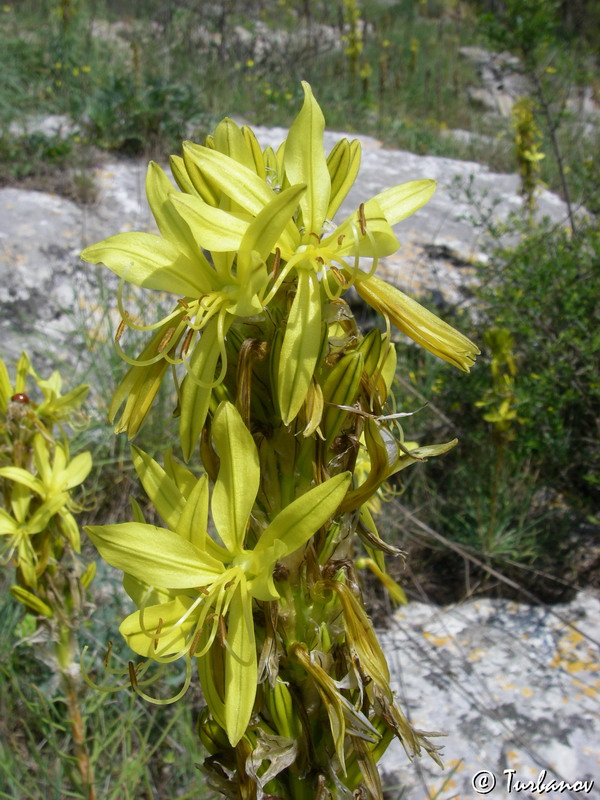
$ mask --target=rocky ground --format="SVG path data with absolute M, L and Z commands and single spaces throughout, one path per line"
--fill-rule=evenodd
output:
M 400 745 L 394 742 L 380 764 L 391 797 L 412 800 L 489 797 L 495 800 L 512 796 L 537 797 L 538 792 L 515 792 L 516 781 L 535 783 L 545 770 L 544 784 L 554 781 L 574 785 L 576 781 L 596 781 L 589 793 L 563 788 L 541 794 L 547 797 L 600 797 L 600 661 L 600 597 L 586 590 L 568 604 L 546 607 L 486 598 L 442 608 L 414 602 L 394 614 L 387 629 L 380 634 L 393 674 L 394 687 L 413 724 L 419 729 L 443 731 L 443 771 L 426 756 L 409 765 Z M 513 792 L 508 791 L 507 779 L 513 775 Z M 404 787 L 405 795 L 393 790 L 393 786 Z

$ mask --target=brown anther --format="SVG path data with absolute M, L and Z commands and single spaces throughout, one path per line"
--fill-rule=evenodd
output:
M 190 328 L 187 332 L 181 346 L 180 355 L 181 359 L 188 351 L 194 332 L 193 328 Z
M 337 242 L 338 246 L 341 246 L 345 237 L 345 234 L 340 234 L 337 239 Z
M 184 298 L 180 298 L 177 300 L 177 304 L 181 305 L 181 306 L 186 309 L 190 306 Z
M 362 235 L 365 236 L 366 234 L 366 219 L 365 212 L 364 207 L 365 209 L 364 203 L 361 203 L 359 207 L 358 214 L 359 223 Z
M 105 668 L 109 668 L 108 667 L 110 660 L 111 653 L 113 645 L 113 641 L 109 641 L 104 659 L 104 664 Z
M 281 252 L 278 246 L 275 251 L 275 255 L 273 263 L 273 278 L 277 280 L 281 259 Z
M 321 240 L 321 236 L 314 232 L 310 232 L 309 236 L 310 236 L 314 237 L 319 243 Z
M 315 261 L 321 265 L 325 264 L 324 263 L 324 259 L 322 257 L 318 256 L 317 256 L 315 260 L 317 260 Z
M 128 669 L 130 681 L 131 685 L 134 690 L 136 689 L 138 685 L 135 665 L 132 661 L 128 661 Z
M 332 266 L 331 265 L 330 270 L 333 273 L 334 277 L 341 287 L 346 286 L 346 281 L 344 276 L 341 270 L 336 267 Z
M 225 647 L 225 643 L 227 638 L 227 629 L 225 623 L 224 617 L 219 614 L 218 629 L 219 640 L 222 647 Z
M 162 353 L 166 348 L 172 338 L 175 331 L 175 327 L 170 327 L 165 334 L 161 340 L 158 346 L 157 351 Z
M 118 343 L 121 338 L 124 332 L 126 325 L 125 319 L 121 319 L 118 326 L 115 336 L 115 341 Z
M 159 621 L 156 630 L 156 638 L 153 639 L 153 649 L 156 651 L 158 647 L 159 641 L 159 637 L 162 630 L 163 624 L 163 619 L 159 617 Z
M 197 591 L 201 594 L 206 596 L 207 595 L 209 594 L 209 590 L 205 587 L 197 587 Z
M 202 635 L 202 627 L 199 627 L 194 635 L 194 636 L 190 645 L 189 652 L 190 657 L 194 656 L 199 644 L 201 633 Z

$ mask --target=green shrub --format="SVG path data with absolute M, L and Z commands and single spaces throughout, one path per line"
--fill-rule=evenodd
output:
M 425 472 L 418 470 L 405 488 L 407 504 L 419 509 L 419 514 L 444 535 L 493 559 L 551 563 L 552 557 L 551 539 L 557 527 L 548 523 L 548 515 L 568 506 L 590 516 L 598 506 L 597 466 L 600 454 L 597 411 L 600 405 L 600 236 L 590 221 L 575 235 L 546 223 L 522 231 L 521 243 L 512 248 L 496 248 L 487 264 L 480 268 L 480 284 L 476 290 L 477 316 L 471 322 L 471 335 L 482 343 L 483 356 L 468 380 L 442 370 L 425 354 L 415 354 L 401 366 L 407 376 L 415 375 L 431 402 L 429 410 L 411 418 L 411 426 L 420 426 L 416 437 L 447 427 L 443 414 L 450 415 L 461 445 L 440 464 L 428 464 Z M 504 399 L 494 372 L 494 354 L 489 333 L 500 326 L 512 335 L 513 372 L 505 368 Z M 402 397 L 402 408 L 418 408 L 423 399 Z M 504 403 L 506 416 L 503 424 L 497 413 Z M 458 324 L 469 333 L 463 313 Z

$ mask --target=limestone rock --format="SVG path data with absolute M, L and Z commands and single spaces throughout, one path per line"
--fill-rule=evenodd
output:
M 600 597 L 587 589 L 568 604 L 547 608 L 503 600 L 481 599 L 442 609 L 414 602 L 394 614 L 390 628 L 379 634 L 393 674 L 393 683 L 401 704 L 417 729 L 441 731 L 447 735 L 436 741 L 443 745 L 443 771 L 425 755 L 410 765 L 399 743 L 393 743 L 379 764 L 387 786 L 404 788 L 403 800 L 477 798 L 471 781 L 483 769 L 493 774 L 497 787 L 485 795 L 493 800 L 509 797 L 506 770 L 514 770 L 513 778 L 522 781 L 537 780 L 542 770 L 548 771 L 544 782 L 598 779 L 600 758 L 600 735 L 598 661 L 600 642 Z M 581 796 L 567 791 L 546 796 Z M 588 796 L 599 796 L 597 787 Z

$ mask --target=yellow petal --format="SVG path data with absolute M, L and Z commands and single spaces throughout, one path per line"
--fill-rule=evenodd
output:
M 251 715 L 256 695 L 258 680 L 256 647 L 252 614 L 252 600 L 248 594 L 245 581 L 243 578 L 235 590 L 229 606 L 227 639 L 228 646 L 225 655 L 225 727 L 231 745 L 235 747 L 246 731 Z
M 133 651 L 146 658 L 156 658 L 165 657 L 179 652 L 185 648 L 188 638 L 196 623 L 196 617 L 192 613 L 185 621 L 177 624 L 191 605 L 192 600 L 184 597 L 177 597 L 171 601 L 149 606 L 126 617 L 120 625 L 119 630 Z M 160 635 L 154 638 L 150 635 L 158 631 Z
M 297 291 L 289 315 L 280 354 L 277 386 L 279 404 L 283 421 L 287 425 L 296 417 L 305 400 L 315 368 L 321 345 L 321 332 L 320 293 L 318 280 L 315 274 L 306 270 L 299 270 Z
M 390 224 L 393 225 L 413 214 L 430 200 L 437 187 L 436 181 L 428 179 L 407 182 L 390 188 L 376 195 L 373 199 L 378 203 Z
M 476 355 L 480 352 L 476 345 L 462 334 L 425 308 L 420 304 L 400 291 L 374 276 L 356 282 L 356 289 L 360 296 L 373 308 L 389 318 L 392 323 L 409 337 L 435 355 L 468 372 L 474 363 Z
M 224 570 L 222 563 L 202 552 L 188 541 L 170 530 L 140 523 L 125 523 L 123 524 L 86 527 L 86 532 L 105 560 L 113 566 L 151 585 L 168 589 L 182 589 L 210 585 Z
M 310 85 L 303 80 L 304 102 L 301 110 L 290 128 L 286 141 L 284 157 L 284 169 L 290 184 L 304 183 L 308 186 L 306 194 L 300 200 L 303 224 L 307 233 L 314 233 L 320 237 L 324 221 L 327 216 L 331 187 L 331 182 L 323 146 L 323 137 L 325 122 L 322 112 L 312 93 Z
M 203 285 L 192 261 L 171 242 L 159 236 L 142 232 L 118 233 L 86 248 L 81 252 L 81 258 L 89 263 L 104 263 L 107 267 L 130 283 L 147 288 L 170 292 L 186 296 L 196 296 L 202 293 Z
M 227 401 L 219 405 L 213 420 L 212 431 L 216 449 L 220 459 L 220 467 L 213 491 L 211 508 L 214 521 L 222 540 L 230 553 L 239 553 L 243 548 L 247 523 L 259 488 L 260 476 L 258 453 L 252 437 L 235 406 Z
M 238 215 L 213 207 L 197 197 L 184 194 L 172 194 L 172 198 L 174 206 L 189 226 L 198 246 L 216 252 L 234 251 L 238 249 L 249 224 L 249 218 L 242 218 Z

